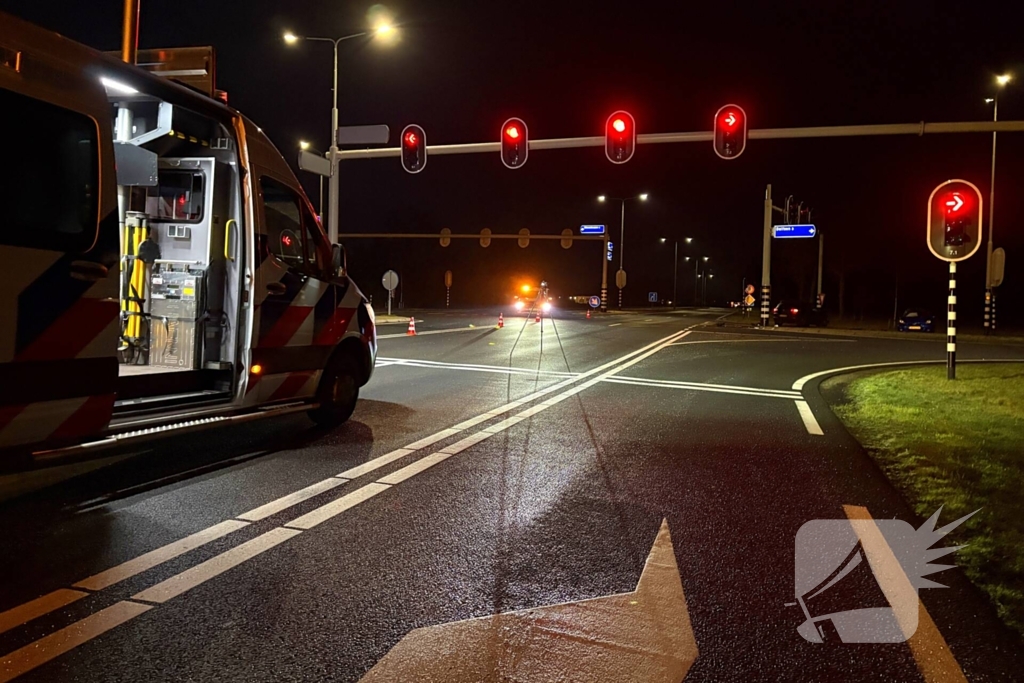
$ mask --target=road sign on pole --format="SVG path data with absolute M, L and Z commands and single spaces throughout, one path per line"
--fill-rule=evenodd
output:
M 653 291 L 648 293 L 648 299 L 649 303 L 657 303 L 658 299 L 658 293 Z
M 590 307 L 596 309 L 601 305 L 601 298 L 595 295 L 590 297 L 588 302 Z
M 392 270 L 388 270 L 382 277 L 382 284 L 388 292 L 388 315 L 391 316 L 391 303 L 394 291 L 397 287 L 399 280 L 399 278 L 396 272 Z
M 1005 270 L 1005 250 L 1002 248 L 997 248 L 992 253 L 992 288 L 999 287 L 1003 282 Z
M 301 170 L 307 171 L 325 177 L 330 177 L 332 173 L 332 167 L 329 159 L 301 149 L 298 159 L 298 165 Z
M 453 280 L 453 275 L 451 270 L 446 270 L 444 277 L 444 282 L 446 287 L 451 288 Z
M 616 273 L 616 287 L 623 290 L 626 285 L 626 271 L 620 268 Z
M 530 231 L 524 228 L 519 231 L 520 236 L 517 241 L 520 248 L 526 248 L 529 244 L 529 239 Z
M 605 225 L 581 225 L 580 230 L 580 234 L 587 235 L 601 235 L 605 234 Z
M 489 228 L 485 228 L 481 230 L 480 237 L 480 246 L 484 248 L 488 247 L 491 243 L 491 238 L 492 232 Z
M 566 228 L 561 233 L 564 237 L 560 242 L 563 249 L 568 249 L 572 247 L 573 240 L 572 239 L 572 229 Z
M 338 127 L 336 131 L 336 140 L 338 145 L 357 145 L 380 144 L 387 144 L 390 136 L 390 131 L 388 126 L 384 124 L 378 125 L 368 125 L 346 126 Z
M 446 308 L 450 307 L 450 289 L 452 285 L 452 270 L 446 270 L 444 277 L 444 281 L 446 289 Z
M 452 231 L 448 228 L 442 228 L 440 231 L 441 236 L 440 239 L 440 245 L 443 247 L 447 247 L 451 244 L 451 240 L 450 236 Z
M 800 224 L 796 225 L 775 225 L 772 229 L 772 237 L 777 238 L 812 238 L 816 236 L 817 232 L 816 227 L 812 224 Z

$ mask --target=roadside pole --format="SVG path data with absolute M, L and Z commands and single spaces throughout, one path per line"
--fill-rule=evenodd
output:
M 620 271 L 624 270 L 624 216 L 625 200 L 621 200 L 620 241 L 619 246 L 620 256 Z M 621 310 L 623 303 L 623 287 L 619 286 L 619 295 L 618 306 Z
M 603 241 L 603 248 L 601 256 L 602 264 L 602 274 L 600 294 L 600 309 L 602 313 L 607 313 L 607 304 L 608 284 L 607 280 L 608 270 L 608 249 L 609 241 L 606 235 Z
M 818 300 L 820 303 L 823 290 L 823 266 L 824 236 L 823 232 L 819 230 L 818 233 L 818 239 L 819 243 L 818 248 L 817 290 Z
M 674 311 L 677 307 L 677 287 L 678 265 L 678 239 L 674 243 L 673 291 L 672 297 L 673 307 Z
M 949 285 L 948 304 L 947 327 L 947 379 L 952 380 L 956 379 L 956 261 L 949 261 Z
M 770 282 L 771 246 L 772 234 L 771 234 L 772 212 L 771 184 L 767 184 L 764 203 L 763 236 L 762 276 L 761 289 L 761 326 L 767 328 L 769 321 L 771 287 Z

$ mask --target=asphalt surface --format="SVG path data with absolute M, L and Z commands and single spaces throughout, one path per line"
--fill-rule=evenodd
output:
M 845 519 L 843 505 L 865 506 L 875 518 L 921 523 L 828 409 L 813 378 L 796 394 L 793 382 L 812 373 L 859 364 L 944 359 L 944 338 L 896 340 L 752 330 L 717 311 L 618 314 L 587 320 L 577 310 L 543 322 L 509 315 L 502 330 L 490 312 L 416 313 L 418 336 L 406 337 L 402 326 L 382 326 L 378 365 L 350 422 L 333 430 L 319 431 L 301 414 L 148 443 L 120 462 L 0 506 L 4 562 L 0 563 L 0 613 L 189 536 L 524 397 L 529 400 L 385 464 L 238 529 L 0 634 L 0 654 L 38 646 L 45 637 L 126 600 L 152 608 L 23 674 L 17 681 L 357 681 L 413 628 L 632 591 L 663 518 L 669 525 L 699 653 L 686 681 L 823 680 L 923 681 L 907 644 L 811 644 L 796 632 L 804 616 L 794 602 L 795 534 L 810 519 Z M 1018 680 L 1024 664 L 1020 639 L 1000 624 L 987 600 L 955 568 L 930 577 L 950 588 L 921 590 L 920 597 L 969 681 Z M 290 527 L 289 538 L 163 602 L 131 597 L 265 534 Z M 533 406 L 537 412 L 403 480 L 404 467 Z M 299 533 L 289 523 L 390 474 L 392 485 Z M 961 359 L 1024 358 L 1024 346 L 961 346 Z M 797 406 L 808 403 L 810 424 Z

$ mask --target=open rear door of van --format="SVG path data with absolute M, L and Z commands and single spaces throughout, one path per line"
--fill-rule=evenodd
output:
M 111 106 L 102 83 L 103 61 L 90 49 L 0 12 L 0 111 L 4 112 L 4 134 L 0 136 L 0 450 L 44 442 L 50 444 L 72 441 L 105 430 L 110 420 L 118 371 L 116 354 L 119 334 L 117 186 L 114 173 Z

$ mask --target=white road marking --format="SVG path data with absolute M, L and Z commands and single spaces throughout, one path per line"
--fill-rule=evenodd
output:
M 795 342 L 802 343 L 856 343 L 858 340 L 848 339 L 808 339 L 792 337 L 785 338 L 742 339 L 716 340 L 698 340 L 682 342 L 678 342 L 672 345 L 675 346 L 698 344 L 744 343 L 759 343 L 778 342 L 789 343 Z M 715 334 L 710 332 L 704 332 L 707 334 Z
M 791 399 L 797 399 L 803 397 L 799 392 L 788 390 L 781 390 L 733 385 L 726 385 L 668 380 L 662 380 L 634 377 L 617 377 L 609 377 L 605 381 L 614 383 L 631 384 L 642 386 L 675 388 L 736 394 L 743 394 Z
M 299 530 L 278 527 L 228 550 L 136 594 L 131 598 L 147 602 L 162 603 L 199 585 L 301 533 Z
M 96 591 L 106 588 L 125 579 L 136 575 L 167 561 L 249 525 L 248 522 L 231 519 L 224 521 L 149 552 L 78 582 L 73 587 Z
M 930 364 L 945 364 L 947 360 L 919 360 L 917 361 L 900 361 L 858 365 L 829 369 L 804 376 L 795 381 L 792 386 L 793 390 L 801 391 L 808 382 L 819 377 L 850 372 L 867 369 L 902 366 Z M 1024 363 L 1024 359 L 1018 358 L 1010 358 L 1006 359 L 958 359 L 958 363 Z
M 1 613 L 0 614 L 0 633 L 4 632 L 69 604 L 89 595 L 90 593 L 62 588 Z
M 812 435 L 825 435 L 817 421 L 807 401 L 801 399 L 795 401 L 796 406 L 802 419 L 807 432 Z
M 376 483 L 370 483 L 358 489 L 313 510 L 285 524 L 284 526 L 295 529 L 307 530 L 361 503 L 379 493 L 389 488 L 389 486 Z
M 419 336 L 439 334 L 443 334 L 459 332 L 488 330 L 493 328 L 489 326 L 481 327 L 470 326 L 470 327 L 436 330 L 432 330 L 417 332 L 416 335 L 410 335 L 407 333 L 398 333 L 383 335 L 378 335 L 376 339 L 401 338 L 415 336 Z
M 416 359 L 388 358 L 383 360 L 389 365 L 394 365 L 432 369 L 449 369 L 482 372 L 489 372 L 505 374 L 520 374 L 532 376 L 540 375 L 558 377 L 574 377 L 577 373 L 553 371 L 548 371 L 526 368 L 476 364 L 451 363 Z M 378 366 L 382 359 L 378 358 Z
M 428 456 L 391 474 L 317 508 L 296 519 L 226 551 L 134 595 L 133 599 L 149 602 L 163 603 L 205 582 L 380 493 L 466 448 L 539 412 L 530 408 L 522 414 L 513 416 L 492 427 Z M 80 620 L 56 633 L 33 642 L 1 660 L 0 676 L 10 669 L 15 677 L 152 608 L 125 600 L 112 607 Z M 231 519 L 93 576 L 75 585 L 100 590 L 247 525 L 246 521 Z M 597 377 L 563 392 L 543 402 L 541 406 L 549 407 L 639 362 L 689 334 L 689 329 L 668 336 L 583 373 L 539 390 L 527 396 L 485 413 L 490 419 L 593 375 Z M 451 427 L 351 470 L 370 471 L 390 462 L 461 431 Z M 252 516 L 268 506 L 283 505 L 288 495 L 244 514 Z M 25 610 L 27 604 L 8 611 Z
M 618 326 L 623 324 L 621 323 L 614 323 L 607 326 L 612 327 Z
M 12 652 L 0 659 L 0 683 L 5 683 L 57 657 L 127 621 L 151 609 L 151 605 L 145 605 L 127 601 L 121 601 Z
M 340 478 L 353 479 L 359 477 L 415 452 L 415 449 L 407 448 L 400 448 L 378 457 L 363 464 L 349 469 L 336 476 Z
M 339 476 L 326 479 L 270 502 L 237 516 L 236 519 L 254 522 L 261 520 L 345 483 L 348 479 Z

